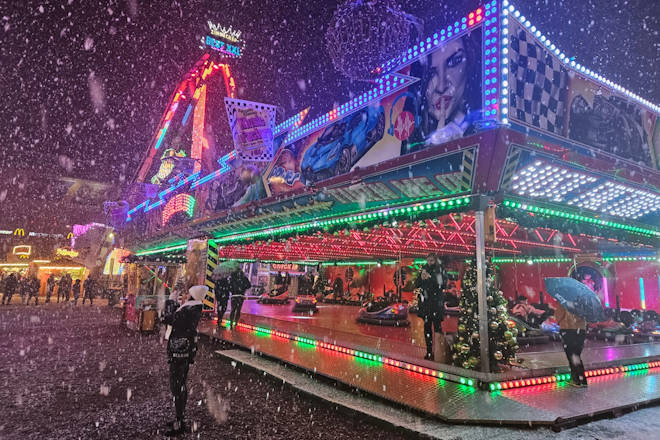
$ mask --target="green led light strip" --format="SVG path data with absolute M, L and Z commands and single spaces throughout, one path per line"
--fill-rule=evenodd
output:
M 400 202 L 405 207 L 406 204 L 424 204 L 428 202 L 433 203 L 439 201 L 448 201 L 451 199 L 437 199 L 437 193 L 436 195 L 423 197 L 409 198 Z M 355 214 L 363 214 L 366 209 L 361 208 L 347 211 L 340 213 L 334 213 L 322 216 L 319 216 L 309 221 L 318 221 L 341 216 L 349 216 Z M 215 235 L 215 238 L 222 238 L 239 233 L 246 233 L 258 231 L 262 231 L 264 227 L 255 227 L 251 229 L 246 229 L 239 232 L 233 231 L 225 234 L 219 233 Z M 270 229 L 282 226 L 287 226 L 292 223 L 282 222 L 269 226 Z M 371 211 L 376 211 L 388 208 L 381 206 L 380 207 L 370 208 Z M 236 220 L 235 223 L 239 223 L 249 219 L 249 218 L 246 219 Z M 469 196 L 457 197 L 454 199 L 461 198 L 465 198 Z M 228 223 L 223 226 L 231 224 L 232 223 Z M 299 223 L 304 223 L 304 220 Z
M 166 252 L 171 251 L 182 250 L 187 248 L 187 243 L 183 243 L 181 244 L 173 244 L 166 247 L 160 248 L 150 249 L 139 251 L 134 254 L 137 256 L 141 256 L 154 254 Z
M 565 257 L 515 257 L 517 258 L 509 257 L 493 257 L 491 261 L 496 264 L 517 263 L 525 264 L 552 263 L 560 263 L 573 262 L 573 258 Z M 656 257 L 642 256 L 606 256 L 601 259 L 608 262 L 635 261 L 660 261 L 660 258 Z
M 382 365 L 386 365 L 404 370 L 439 379 L 449 380 L 470 387 L 475 387 L 476 381 L 471 378 L 463 377 L 428 368 L 392 358 L 379 355 L 363 351 L 355 350 L 344 346 L 322 342 L 314 339 L 276 330 L 261 326 L 256 326 L 239 322 L 237 325 L 238 328 L 258 334 L 265 335 L 274 336 L 315 347 L 318 349 L 324 349 L 341 353 L 351 356 L 357 359 L 362 359 L 372 361 Z M 221 325 L 229 329 L 229 320 L 223 319 Z
M 567 381 L 571 379 L 570 374 L 557 374 L 549 376 L 521 379 L 497 382 L 493 382 L 488 385 L 490 391 L 496 391 L 519 388 L 539 385 L 543 385 Z M 585 372 L 586 377 L 594 377 L 614 374 L 634 372 L 645 371 L 660 367 L 660 361 L 654 361 L 645 363 L 631 364 L 618 367 L 614 367 L 598 369 L 592 369 Z
M 379 219 L 384 220 L 401 216 L 446 210 L 457 208 L 462 208 L 468 206 L 471 198 L 466 196 L 449 199 L 438 200 L 395 208 L 384 208 L 354 215 L 350 215 L 322 220 L 321 218 L 302 223 L 285 225 L 273 227 L 265 230 L 261 229 L 256 231 L 237 234 L 233 234 L 215 238 L 214 241 L 219 244 L 247 239 L 255 239 L 268 237 L 295 232 L 303 232 L 315 228 L 321 228 L 331 226 L 340 226 L 346 224 L 351 224 L 371 221 Z
M 638 234 L 654 237 L 660 237 L 660 231 L 625 224 L 596 218 L 566 211 L 552 209 L 536 206 L 531 204 L 523 203 L 513 200 L 504 200 L 503 206 L 517 209 L 570 220 L 593 224 L 599 226 L 605 226 L 615 229 L 619 229 Z

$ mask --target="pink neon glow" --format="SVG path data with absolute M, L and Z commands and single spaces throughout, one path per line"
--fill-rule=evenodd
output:
M 602 285 L 604 297 L 605 307 L 610 307 L 609 300 L 608 281 L 606 277 L 603 276 L 603 280 Z

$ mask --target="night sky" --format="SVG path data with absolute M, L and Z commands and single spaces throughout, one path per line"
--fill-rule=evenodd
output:
M 288 116 L 310 105 L 313 117 L 348 99 L 349 91 L 360 92 L 366 85 L 350 82 L 335 71 L 325 52 L 324 34 L 337 3 L 329 0 L 157 1 L 50 0 L 34 1 L 0 0 L 0 164 L 4 189 L 9 176 L 66 176 L 118 182 L 130 180 L 164 110 L 167 101 L 179 79 L 201 55 L 197 42 L 204 32 L 207 19 L 242 30 L 247 42 L 245 56 L 232 67 L 241 98 L 281 105 Z M 660 48 L 660 2 L 645 0 L 589 0 L 585 1 L 519 0 L 512 2 L 544 33 L 566 53 L 623 86 L 655 102 L 660 102 L 660 88 L 657 71 Z M 424 20 L 426 35 L 480 5 L 478 1 L 401 1 L 402 9 Z M 0 192 L 0 207 L 7 208 L 11 198 Z M 11 206 L 15 216 L 20 214 L 21 206 Z M 463 4 L 457 10 L 446 5 Z

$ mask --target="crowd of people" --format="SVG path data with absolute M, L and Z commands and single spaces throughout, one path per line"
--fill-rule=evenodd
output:
M 87 277 L 82 284 L 80 279 L 73 280 L 72 276 L 67 273 L 57 279 L 54 274 L 50 274 L 45 283 L 45 304 L 50 303 L 53 296 L 56 292 L 56 299 L 53 297 L 53 302 L 73 303 L 74 306 L 78 304 L 78 300 L 83 296 L 82 302 L 83 306 L 87 300 L 93 306 L 93 301 L 100 287 L 98 282 L 92 277 Z M 2 293 L 2 304 L 5 305 L 11 304 L 13 295 L 19 295 L 21 299 L 21 304 L 29 305 L 34 297 L 34 305 L 38 305 L 39 301 L 41 286 L 41 282 L 35 274 L 22 274 L 13 272 L 3 273 L 0 273 L 0 293 Z

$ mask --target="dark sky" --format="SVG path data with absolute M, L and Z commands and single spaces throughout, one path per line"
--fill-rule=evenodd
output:
M 207 18 L 242 30 L 247 42 L 245 55 L 233 68 L 241 98 L 282 105 L 288 116 L 310 104 L 313 117 L 346 100 L 350 91 L 359 92 L 365 85 L 348 81 L 336 72 L 326 55 L 323 36 L 337 3 L 330 0 L 157 1 L 129 0 L 0 0 L 0 169 L 12 169 L 29 176 L 60 175 L 118 182 L 131 178 L 161 116 L 169 96 L 180 78 L 200 55 L 198 39 L 204 31 Z M 512 2 L 542 31 L 567 54 L 644 97 L 660 103 L 657 68 L 660 48 L 660 1 L 638 0 L 520 0 Z M 425 34 L 477 7 L 477 1 L 402 0 L 403 10 L 425 20 Z

